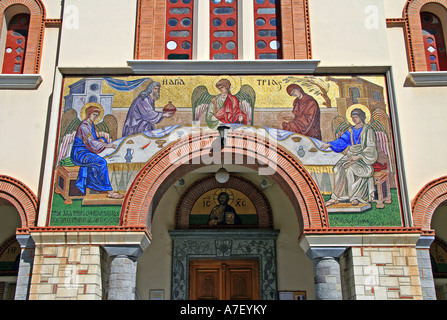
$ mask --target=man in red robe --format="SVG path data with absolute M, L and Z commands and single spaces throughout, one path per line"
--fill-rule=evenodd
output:
M 291 96 L 295 96 L 296 98 L 293 103 L 293 108 L 292 112 L 294 116 L 293 120 L 289 122 L 283 122 L 282 125 L 283 129 L 289 131 L 301 134 L 321 140 L 320 119 L 320 109 L 316 100 L 311 96 L 305 93 L 299 85 L 295 84 L 290 84 L 287 88 L 287 93 Z

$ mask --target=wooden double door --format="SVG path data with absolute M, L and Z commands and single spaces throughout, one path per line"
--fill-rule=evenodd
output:
M 256 300 L 260 298 L 259 281 L 259 265 L 258 260 L 190 260 L 190 286 L 189 299 L 194 300 Z

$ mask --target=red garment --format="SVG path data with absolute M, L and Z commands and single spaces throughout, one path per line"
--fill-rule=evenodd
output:
M 234 95 L 228 94 L 226 99 L 222 108 L 215 113 L 215 117 L 220 121 L 224 123 L 238 123 L 247 124 L 247 117 L 245 113 L 240 109 L 238 100 Z M 240 114 L 243 118 L 243 122 L 239 121 Z
M 319 106 L 317 102 L 314 98 L 304 93 L 302 99 L 296 98 L 293 103 L 293 108 L 294 120 L 287 122 L 283 122 L 282 126 L 284 130 L 298 133 L 321 140 L 320 119 L 320 111 Z
M 375 173 L 376 172 L 383 170 L 386 170 L 387 169 L 387 165 L 385 162 L 384 164 L 377 162 L 376 161 L 373 165 Z

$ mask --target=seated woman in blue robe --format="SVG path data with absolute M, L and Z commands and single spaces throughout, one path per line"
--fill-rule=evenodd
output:
M 107 148 L 115 148 L 115 144 L 109 144 L 104 138 L 98 139 L 95 130 L 94 122 L 100 114 L 100 109 L 95 106 L 91 106 L 86 109 L 86 119 L 81 122 L 77 130 L 70 157 L 74 164 L 80 166 L 76 185 L 81 192 L 85 194 L 86 188 L 98 191 L 107 192 L 109 198 L 120 199 L 125 196 L 113 191 L 110 183 L 107 166 L 107 162 L 101 157 L 97 155 Z

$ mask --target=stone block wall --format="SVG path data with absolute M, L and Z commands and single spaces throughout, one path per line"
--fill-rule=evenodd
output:
M 36 246 L 34 263 L 29 300 L 101 300 L 103 296 L 101 278 L 101 250 L 99 246 L 76 245 L 68 246 L 70 245 L 50 246 Z
M 346 251 L 340 262 L 343 286 L 343 299 L 352 300 L 388 300 L 401 299 L 418 300 L 422 299 L 422 294 L 417 255 L 416 248 L 409 246 L 384 247 L 353 247 Z
M 109 283 L 110 275 L 110 265 L 112 261 L 112 259 L 102 247 L 100 247 L 101 268 L 102 282 L 101 281 L 102 289 L 102 299 L 104 300 L 108 300 Z

